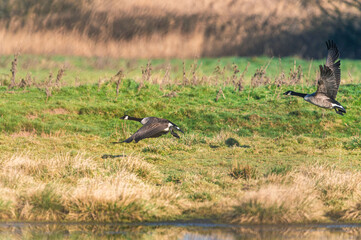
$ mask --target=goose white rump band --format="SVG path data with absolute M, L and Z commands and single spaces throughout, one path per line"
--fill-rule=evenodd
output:
M 147 116 L 145 119 L 144 117 L 141 121 L 141 125 L 142 123 L 143 125 L 147 123 L 149 119 Z
M 332 107 L 337 107 L 343 109 L 345 109 L 340 105 L 332 103 Z
M 168 123 L 168 127 L 163 130 L 165 131 L 169 131 L 169 128 L 174 125 L 170 123 Z

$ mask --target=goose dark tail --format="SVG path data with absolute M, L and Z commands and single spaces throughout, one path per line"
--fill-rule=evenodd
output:
M 123 141 L 116 142 L 112 142 L 112 144 L 116 144 L 125 143 L 123 142 L 129 143 L 133 141 L 133 138 L 131 137 Z
M 131 137 L 127 139 L 121 142 L 129 143 L 133 141 L 133 138 Z

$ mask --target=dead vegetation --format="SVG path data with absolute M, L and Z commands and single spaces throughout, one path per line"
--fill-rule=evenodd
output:
M 9 89 L 11 89 L 15 87 L 16 85 L 15 79 L 17 70 L 17 64 L 18 54 L 16 54 L 15 53 L 14 58 L 11 64 L 11 70 L 10 70 L 12 75 L 11 76 L 11 82 L 9 86 Z
M 345 221 L 359 220 L 360 213 L 359 206 L 359 196 L 361 189 L 361 184 L 356 180 L 360 172 L 343 172 L 329 166 L 316 165 L 311 167 L 302 167 L 283 175 L 270 175 L 266 178 L 255 180 L 267 183 L 256 190 L 246 191 L 244 195 L 234 207 L 234 210 L 229 216 L 234 223 L 289 223 L 320 221 L 325 221 L 326 217 L 339 217 Z M 249 179 L 250 167 L 246 166 L 243 168 L 234 168 L 239 169 L 239 176 L 245 179 Z M 232 174 L 235 173 L 233 168 Z
M 119 70 L 118 72 L 113 78 L 116 84 L 116 99 L 118 98 L 120 87 L 121 82 L 124 77 L 123 70 Z
M 7 208 L 0 207 L 2 219 L 8 219 L 54 221 L 62 220 L 75 221 L 113 221 L 128 220 L 139 221 L 156 215 L 160 217 L 171 212 L 177 215 L 177 207 L 169 205 L 178 197 L 176 191 L 170 187 L 157 187 L 148 181 L 158 181 L 159 174 L 153 166 L 136 157 L 129 157 L 106 166 L 102 165 L 103 161 L 110 162 L 114 159 L 99 161 L 79 155 L 73 157 L 66 153 L 47 160 L 23 155 L 14 156 L 7 159 L 1 159 L 2 172 L 0 173 L 1 183 L 0 191 L 2 191 L 0 204 L 6 204 Z M 144 207 L 151 209 L 144 216 Z M 60 181 L 54 181 L 50 179 L 63 179 Z M 42 182 L 47 178 L 49 183 Z M 123 208 L 129 211 L 118 211 Z M 19 213 L 15 218 L 15 211 Z M 153 204 L 149 201 L 154 198 Z M 147 183 L 141 179 L 147 179 Z
M 123 79 L 128 78 L 127 73 L 140 68 L 141 76 L 133 79 L 138 82 L 138 94 L 146 84 L 157 84 L 161 91 L 166 91 L 164 87 L 173 85 L 194 86 L 214 86 L 219 89 L 215 97 L 215 101 L 219 101 L 221 97 L 225 99 L 226 97 L 223 91 L 225 87 L 232 87 L 235 92 L 242 92 L 247 85 L 250 86 L 249 97 L 255 87 L 276 85 L 275 96 L 278 98 L 282 90 L 282 86 L 296 85 L 309 86 L 316 84 L 318 79 L 314 79 L 311 77 L 311 68 L 314 61 L 310 61 L 307 77 L 304 76 L 303 69 L 295 60 L 293 66 L 288 73 L 284 71 L 281 58 L 279 58 L 278 65 L 279 72 L 276 76 L 274 72 L 269 75 L 268 70 L 273 58 L 255 70 L 257 71 L 253 74 L 249 73 L 250 61 L 245 65 L 238 65 L 234 63 L 223 66 L 219 59 L 213 71 L 210 75 L 202 69 L 203 60 L 199 59 L 193 59 L 193 62 L 187 64 L 183 60 L 181 66 L 173 65 L 167 63 L 153 66 L 152 61 L 148 60 L 145 66 L 138 66 L 134 64 L 129 68 L 121 69 L 113 77 L 101 77 L 97 81 L 99 91 L 103 85 L 115 84 L 116 94 L 115 99 L 117 99 L 120 93 Z M 52 96 L 54 91 L 58 91 L 68 83 L 62 82 L 66 69 L 66 62 L 57 69 L 50 70 L 47 78 L 37 80 L 38 76 L 34 76 L 29 72 L 26 73 L 25 77 L 20 77 L 16 74 L 19 69 L 17 65 L 19 54 L 15 54 L 14 59 L 11 64 L 11 75 L 4 75 L 0 80 L 1 85 L 13 89 L 8 93 L 13 93 L 18 88 L 26 90 L 29 87 L 36 87 L 45 93 L 47 102 Z M 80 78 L 76 75 L 75 80 L 75 85 L 80 86 L 77 82 Z M 253 76 L 246 80 L 245 74 Z M 53 70 L 57 71 L 56 77 L 53 76 Z M 179 70 L 181 70 L 181 78 L 180 76 Z M 19 77 L 21 81 L 16 81 Z M 243 68 L 242 72 L 239 70 Z
M 226 221 L 236 223 L 272 223 L 323 222 L 331 213 L 346 221 L 360 220 L 360 205 L 359 198 L 361 191 L 359 172 L 338 170 L 334 167 L 320 165 L 302 166 L 285 174 L 272 174 L 260 177 L 253 167 L 234 164 L 229 175 L 218 179 L 226 188 L 229 197 L 225 199 L 214 198 L 214 189 L 202 189 L 207 197 L 198 202 L 188 198 L 189 190 L 177 187 L 180 183 L 173 181 L 164 182 L 165 176 L 152 164 L 139 157 L 131 156 L 114 159 L 99 160 L 81 155 L 60 154 L 48 159 L 25 155 L 2 156 L 0 160 L 1 169 L 0 174 L 0 215 L 3 220 L 50 221 L 96 221 L 100 222 L 119 221 L 139 221 L 157 219 L 176 218 L 187 212 L 202 213 L 206 210 L 220 214 L 220 218 Z M 197 194 L 202 186 L 201 180 L 188 175 L 188 179 L 199 183 L 193 194 Z M 232 187 L 241 181 L 244 188 Z M 198 199 L 202 196 L 195 195 Z M 218 206 L 222 206 L 222 212 Z
M 345 48 L 344 56 L 353 57 L 360 55 L 358 47 L 361 43 L 357 40 L 361 30 L 359 22 L 361 10 L 357 0 L 331 1 L 324 0 L 318 1 L 311 0 L 291 1 L 262 0 L 254 4 L 253 0 L 223 1 L 208 0 L 195 3 L 190 0 L 175 3 L 156 0 L 151 2 L 140 0 L 129 0 L 120 2 L 113 0 L 104 2 L 97 0 L 87 1 L 83 0 L 74 2 L 69 0 L 36 1 L 24 6 L 22 0 L 4 1 L 4 13 L 0 17 L 3 26 L 0 30 L 0 41 L 4 43 L 0 49 L 0 54 L 11 54 L 18 51 L 37 54 L 52 54 L 133 58 L 193 57 L 235 55 L 259 55 L 263 54 L 279 56 L 296 55 L 320 58 L 324 55 L 317 44 L 328 38 L 333 38 L 337 42 L 343 42 L 344 46 L 355 46 Z

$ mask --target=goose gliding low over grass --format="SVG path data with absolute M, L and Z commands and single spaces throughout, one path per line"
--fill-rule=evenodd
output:
M 320 78 L 318 81 L 317 91 L 311 94 L 300 93 L 292 91 L 288 91 L 283 94 L 286 95 L 291 95 L 301 97 L 305 100 L 317 106 L 328 109 L 335 109 L 337 114 L 344 115 L 346 112 L 345 108 L 338 102 L 335 100 L 338 90 L 340 84 L 340 80 L 341 72 L 340 67 L 339 52 L 336 45 L 333 41 L 330 40 L 326 42 L 328 53 L 325 66 L 320 65 Z
M 166 119 L 159 118 L 155 117 L 137 118 L 126 115 L 120 118 L 120 119 L 137 121 L 144 125 L 140 128 L 140 129 L 127 139 L 121 142 L 131 143 L 134 140 L 136 143 L 141 140 L 147 138 L 155 138 L 168 133 L 169 131 L 175 138 L 180 138 L 179 135 L 173 130 L 177 130 L 183 133 L 184 133 L 177 125 Z M 115 142 L 118 143 L 122 143 L 120 142 Z

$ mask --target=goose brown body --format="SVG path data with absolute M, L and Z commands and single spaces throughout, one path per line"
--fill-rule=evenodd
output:
M 166 119 L 165 119 L 154 117 L 139 118 L 131 117 L 127 115 L 123 116 L 121 119 L 137 121 L 144 125 L 143 126 L 131 136 L 127 139 L 122 142 L 130 143 L 134 140 L 136 143 L 143 139 L 148 138 L 155 138 L 161 136 L 170 132 L 174 137 L 179 138 L 179 135 L 173 130 L 177 130 L 183 133 L 184 133 L 177 125 Z

